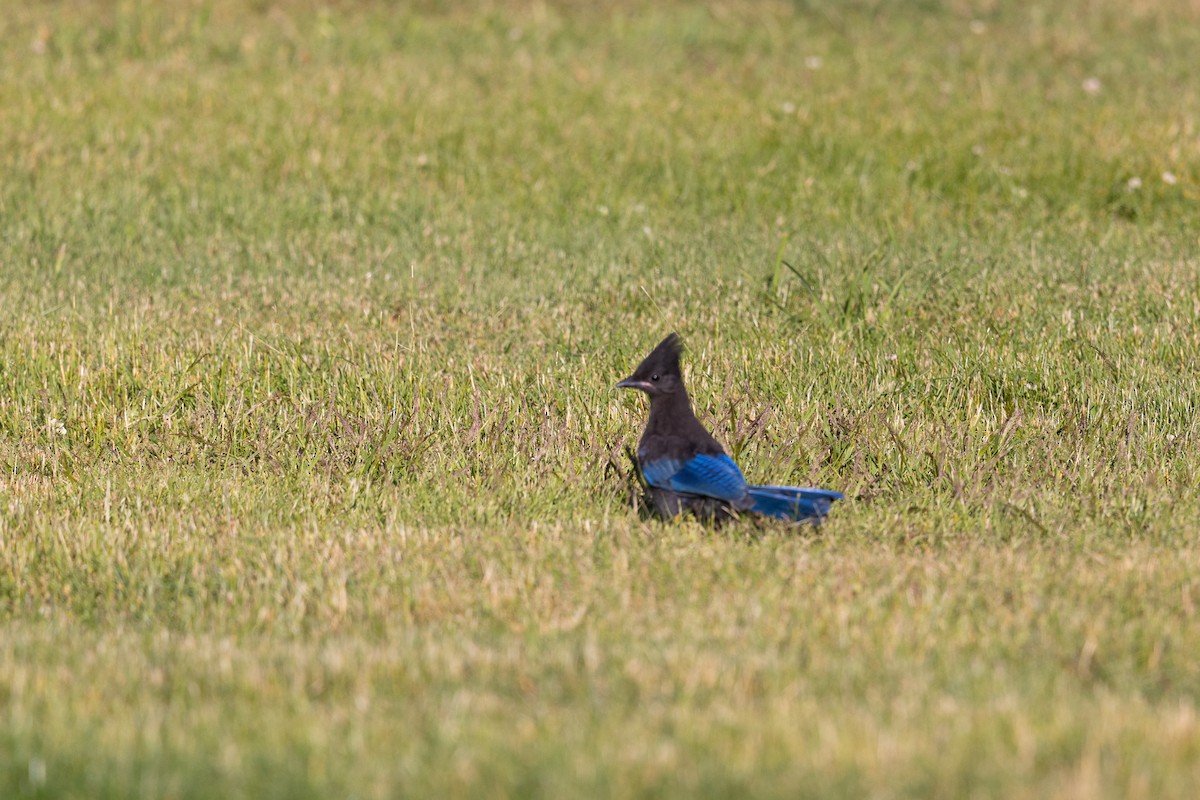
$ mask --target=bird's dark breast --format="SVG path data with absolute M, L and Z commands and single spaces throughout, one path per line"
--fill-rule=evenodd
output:
M 724 449 L 710 435 L 703 439 L 660 434 L 647 430 L 639 442 L 637 453 L 642 462 L 653 461 L 663 457 L 669 457 L 685 462 L 697 455 L 724 455 Z

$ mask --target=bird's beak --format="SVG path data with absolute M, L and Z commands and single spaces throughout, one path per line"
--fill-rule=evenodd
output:
M 616 384 L 617 388 L 635 389 L 645 392 L 649 392 L 650 388 L 649 382 L 637 380 L 631 377 L 621 381 Z

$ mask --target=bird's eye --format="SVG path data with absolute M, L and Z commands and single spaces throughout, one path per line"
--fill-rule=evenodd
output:
M 651 376 L 651 380 L 656 382 L 660 379 L 658 374 L 654 374 Z

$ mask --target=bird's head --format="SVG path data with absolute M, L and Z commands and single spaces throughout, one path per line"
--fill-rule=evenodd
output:
M 682 351 L 682 343 L 677 333 L 671 333 L 647 356 L 630 376 L 617 384 L 618 388 L 636 389 L 644 392 L 652 398 L 669 395 L 684 391 L 683 381 L 680 366 L 680 355 Z

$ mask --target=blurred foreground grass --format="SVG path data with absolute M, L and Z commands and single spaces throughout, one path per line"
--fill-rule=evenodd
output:
M 1194 77 L 1200 18 L 1189 2 L 665 4 L 338 5 L 209 3 L 40 3 L 9 10 L 0 27 L 0 790 L 13 797 L 597 796 L 1190 797 L 1200 779 L 1200 546 L 1197 542 L 1200 88 Z M 766 526 L 721 531 L 642 521 L 628 505 L 621 448 L 638 437 L 644 408 L 611 387 L 669 329 L 688 339 L 687 373 L 700 411 L 754 479 L 836 486 L 851 496 L 821 532 Z

